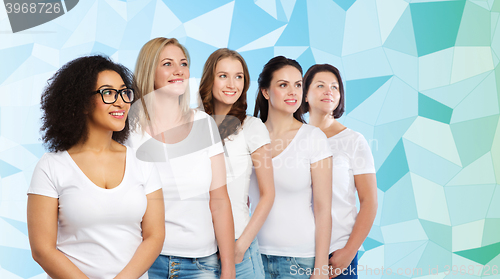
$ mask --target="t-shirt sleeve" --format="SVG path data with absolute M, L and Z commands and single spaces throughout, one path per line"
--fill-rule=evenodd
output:
M 249 121 L 248 125 L 244 122 L 244 127 L 243 131 L 246 143 L 249 149 L 250 153 L 252 153 L 259 148 L 265 145 L 270 143 L 270 138 L 269 133 L 264 123 L 260 119 L 256 118 L 249 118 L 245 121 Z
M 311 164 L 321 160 L 332 156 L 332 152 L 330 149 L 328 144 L 326 135 L 318 128 L 314 128 L 311 132 L 310 136 L 311 140 L 310 150 L 311 150 L 310 162 Z
M 58 198 L 59 196 L 57 189 L 53 181 L 53 177 L 52 177 L 50 168 L 49 159 L 50 159 L 46 153 L 40 160 L 37 164 L 33 172 L 32 178 L 30 184 L 30 186 L 27 192 L 29 194 L 36 194 L 50 197 L 54 198 Z
M 216 124 L 213 118 L 207 115 L 208 122 L 211 140 L 212 144 L 209 148 L 208 154 L 209 158 L 219 154 L 224 152 L 224 151 L 217 125 Z
M 146 178 L 146 182 L 144 186 L 145 194 L 149 194 L 157 190 L 162 188 L 162 184 L 159 173 L 158 169 L 154 163 L 151 163 L 141 162 L 148 165 L 146 167 L 148 170 Z
M 353 175 L 356 175 L 370 173 L 375 173 L 374 160 L 372 155 L 371 150 L 365 138 L 360 134 L 356 140 L 356 142 L 353 157 L 352 156 L 353 161 L 352 165 L 353 171 Z

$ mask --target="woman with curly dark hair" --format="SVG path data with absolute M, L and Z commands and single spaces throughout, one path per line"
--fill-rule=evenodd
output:
M 28 231 L 33 257 L 51 278 L 147 278 L 146 272 L 160 252 L 164 237 L 162 189 L 158 172 L 152 164 L 139 161 L 131 150 L 121 144 L 127 139 L 129 131 L 127 116 L 134 94 L 133 76 L 129 70 L 103 56 L 80 57 L 65 64 L 50 80 L 42 95 L 41 107 L 43 112 L 42 125 L 43 139 L 50 152 L 43 155 L 35 168 L 28 192 Z
M 260 119 L 246 115 L 247 102 L 246 95 L 250 82 L 249 72 L 244 59 L 238 52 L 225 48 L 221 48 L 212 53 L 207 60 L 204 67 L 199 90 L 205 111 L 213 117 L 218 125 L 220 134 L 225 144 L 226 150 L 225 154 L 228 191 L 232 207 L 235 229 L 235 250 L 236 278 L 264 278 L 264 272 L 256 238 L 258 232 L 265 221 L 274 202 L 274 187 L 271 157 L 269 146 L 270 141 L 268 131 Z M 248 200 L 249 182 L 253 166 L 259 183 L 260 198 L 251 217 L 249 213 Z

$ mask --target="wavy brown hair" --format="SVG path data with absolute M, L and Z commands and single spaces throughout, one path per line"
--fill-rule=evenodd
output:
M 247 65 L 242 56 L 236 51 L 225 48 L 220 48 L 211 54 L 204 65 L 202 77 L 200 83 L 199 91 L 201 99 L 205 112 L 210 115 L 214 116 L 214 105 L 212 88 L 213 88 L 215 77 L 216 67 L 219 61 L 225 58 L 230 58 L 238 60 L 242 65 L 244 76 L 244 85 L 241 96 L 238 99 L 232 106 L 230 110 L 218 128 L 222 140 L 229 136 L 238 132 L 238 127 L 243 124 L 246 117 L 247 101 L 247 91 L 250 85 L 250 77 Z

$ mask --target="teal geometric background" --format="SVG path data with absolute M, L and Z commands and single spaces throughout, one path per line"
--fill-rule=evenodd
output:
M 500 0 L 415 1 L 395 0 L 216 0 L 143 0 L 129 1 L 107 0 L 84 0 L 64 16 L 34 28 L 13 35 L 3 4 L 0 8 L 0 278 L 45 278 L 43 271 L 31 258 L 26 225 L 26 193 L 34 166 L 45 151 L 40 141 L 40 94 L 47 81 L 60 66 L 77 57 L 93 53 L 104 53 L 133 70 L 139 50 L 149 39 L 159 36 L 178 38 L 190 51 L 192 104 L 196 104 L 196 90 L 206 57 L 217 48 L 226 47 L 239 51 L 248 63 L 252 82 L 249 92 L 249 113 L 253 112 L 258 74 L 271 56 L 282 55 L 297 59 L 305 70 L 314 63 L 329 63 L 339 67 L 346 84 L 346 112 L 340 121 L 365 136 L 372 147 L 377 171 L 379 209 L 374 225 L 360 252 L 360 278 L 497 278 L 500 265 L 500 69 Z

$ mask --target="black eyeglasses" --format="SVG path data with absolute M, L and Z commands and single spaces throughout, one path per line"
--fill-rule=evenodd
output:
M 131 103 L 134 99 L 134 93 L 133 89 L 127 88 L 125 88 L 120 90 L 112 89 L 100 89 L 94 92 L 96 95 L 97 93 L 101 94 L 102 99 L 105 104 L 112 104 L 116 102 L 118 98 L 118 95 L 120 95 L 122 99 L 125 103 Z

